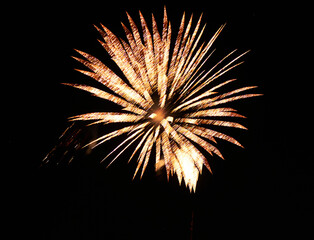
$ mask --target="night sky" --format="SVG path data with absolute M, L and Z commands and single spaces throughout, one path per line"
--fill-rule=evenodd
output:
M 195 0 L 191 1 L 145 1 L 117 1 L 97 3 L 90 1 L 78 1 L 75 5 L 52 2 L 41 6 L 31 5 L 20 6 L 26 10 L 13 28 L 14 40 L 9 88 L 12 99 L 9 100 L 9 125 L 4 124 L 6 149 L 9 153 L 3 160 L 12 166 L 12 171 L 4 181 L 7 203 L 4 207 L 12 234 L 25 238 L 49 240 L 62 239 L 192 239 L 201 239 L 239 237 L 254 239 L 258 236 L 267 237 L 286 237 L 294 235 L 301 239 L 303 235 L 312 234 L 314 211 L 313 185 L 314 168 L 311 133 L 313 122 L 310 104 L 313 100 L 311 93 L 313 78 L 310 74 L 312 59 L 313 28 L 310 23 L 309 5 L 280 5 L 245 2 L 245 4 L 212 3 Z M 160 30 L 164 4 L 174 32 L 177 32 L 183 11 L 189 16 L 192 12 L 196 19 L 203 12 L 203 23 L 208 23 L 202 40 L 209 40 L 221 24 L 228 23 L 214 45 L 216 49 L 213 59 L 208 61 L 209 69 L 217 60 L 236 48 L 241 52 L 251 49 L 250 53 L 244 57 L 245 63 L 227 75 L 238 79 L 236 86 L 259 85 L 255 92 L 265 95 L 231 105 L 248 118 L 240 122 L 250 130 L 223 129 L 225 133 L 235 137 L 246 149 L 242 149 L 225 141 L 218 141 L 218 147 L 226 160 L 215 157 L 210 160 L 213 176 L 205 169 L 198 182 L 196 193 L 191 194 L 185 186 L 179 186 L 175 176 L 168 183 L 164 172 L 155 173 L 152 160 L 141 181 L 138 175 L 132 182 L 136 161 L 127 164 L 129 151 L 108 168 L 99 162 L 121 139 L 109 142 L 89 153 L 83 151 L 73 152 L 75 158 L 71 164 L 50 164 L 40 168 L 42 159 L 58 142 L 58 138 L 69 125 L 67 118 L 74 115 L 95 111 L 109 111 L 115 109 L 114 105 L 83 92 L 60 84 L 66 82 L 90 84 L 94 81 L 74 70 L 83 67 L 70 56 L 80 57 L 73 49 L 78 49 L 92 54 L 109 66 L 115 68 L 109 57 L 97 40 L 101 38 L 93 26 L 103 24 L 120 37 L 125 37 L 119 21 L 127 23 L 126 10 L 138 24 L 140 9 L 147 20 L 153 12 Z M 79 133 L 77 140 L 83 142 L 106 131 L 106 127 L 94 127 Z M 191 221 L 193 226 L 192 237 L 190 232 Z

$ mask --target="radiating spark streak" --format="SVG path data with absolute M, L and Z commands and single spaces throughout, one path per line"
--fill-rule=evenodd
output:
M 219 156 L 219 157 L 223 158 L 221 154 L 218 149 L 209 143 L 205 141 L 199 137 L 191 131 L 185 128 L 178 125 L 174 125 L 176 126 L 176 130 L 199 145 L 203 148 L 209 153 L 212 155 L 212 151 L 213 152 Z
M 173 154 L 170 144 L 170 141 L 168 135 L 167 135 L 164 130 L 161 134 L 161 148 L 163 153 L 165 164 L 167 175 L 168 180 L 169 178 L 170 170 L 173 169 L 173 164 L 171 160 L 171 157 Z
M 228 117 L 236 117 L 245 118 L 244 116 L 237 113 L 233 112 L 233 109 L 229 108 L 216 108 L 212 109 L 202 110 L 195 112 L 186 114 L 186 116 L 191 117 Z
M 199 67 L 198 65 L 197 69 L 195 68 L 191 71 L 192 75 L 188 76 L 186 82 L 185 82 L 183 87 L 180 91 L 180 95 L 182 93 L 183 96 L 187 95 L 185 94 L 187 90 L 190 90 L 191 86 L 196 82 L 200 81 L 202 78 L 200 77 L 204 74 L 205 70 L 204 70 L 199 73 L 200 70 L 207 61 L 211 56 L 214 52 L 216 50 L 213 50 L 204 60 L 200 62 Z
M 129 111 L 137 114 L 140 115 L 146 114 L 146 111 L 145 111 L 126 101 L 118 97 L 101 90 L 96 88 L 84 85 L 76 84 L 62 83 L 65 85 L 71 86 L 79 89 L 84 90 L 93 94 L 93 95 L 103 99 L 108 100 L 121 106 L 126 107 L 122 110 L 127 110 Z
M 77 70 L 89 76 L 102 83 L 115 92 L 124 98 L 125 98 L 130 101 L 132 101 L 144 107 L 149 108 L 146 103 L 138 93 L 131 88 L 120 78 L 107 67 L 96 58 L 88 54 L 78 50 L 77 51 L 89 61 L 91 62 L 89 63 L 86 61 L 76 58 L 74 59 L 78 60 L 93 71 L 94 71 L 94 73 L 81 70 Z
M 187 99 L 194 95 L 195 94 L 199 91 L 205 86 L 209 84 L 209 83 L 223 75 L 227 72 L 238 66 L 244 62 L 242 62 L 238 63 L 228 68 L 227 67 L 229 66 L 236 60 L 240 57 L 247 53 L 248 51 L 246 52 L 235 59 L 231 61 L 223 67 L 210 77 L 198 87 L 189 94 L 186 98 Z M 200 80 L 201 82 L 205 77 L 207 74 Z
M 223 159 L 222 155 L 216 146 L 216 139 L 221 139 L 242 147 L 240 143 L 232 137 L 209 128 L 213 126 L 248 129 L 238 123 L 224 120 L 225 117 L 244 118 L 241 114 L 237 113 L 235 109 L 228 107 L 215 107 L 238 100 L 258 96 L 262 94 L 240 94 L 244 91 L 251 90 L 254 86 L 240 88 L 224 93 L 218 92 L 226 85 L 237 80 L 232 78 L 211 86 L 213 82 L 242 63 L 237 61 L 249 51 L 247 51 L 230 60 L 236 49 L 230 52 L 208 70 L 205 68 L 213 53 L 212 46 L 226 24 L 221 25 L 208 42 L 201 43 L 201 39 L 205 32 L 205 23 L 202 27 L 202 14 L 198 19 L 193 30 L 193 14 L 187 22 L 184 12 L 176 36 L 168 19 L 165 7 L 162 23 L 162 31 L 158 30 L 157 21 L 152 13 L 151 29 L 142 13 L 139 13 L 141 32 L 128 13 L 129 29 L 125 24 L 121 23 L 125 33 L 126 40 L 117 36 L 104 26 L 95 27 L 103 39 L 99 41 L 121 71 L 122 77 L 115 73 L 99 60 L 87 53 L 77 50 L 84 59 L 73 57 L 90 70 L 77 70 L 105 85 L 103 89 L 77 84 L 64 84 L 90 93 L 97 97 L 117 104 L 121 108 L 116 112 L 98 112 L 81 114 L 68 119 L 72 121 L 88 121 L 92 124 L 120 124 L 118 129 L 97 138 L 86 145 L 98 146 L 113 138 L 127 134 L 126 138 L 101 161 L 103 161 L 113 154 L 117 153 L 108 166 L 112 164 L 127 149 L 137 144 L 131 156 L 129 162 L 138 152 L 138 159 L 134 177 L 141 168 L 141 179 L 152 155 L 155 156 L 155 168 L 157 172 L 164 164 L 168 180 L 170 175 L 176 174 L 180 185 L 183 179 L 190 191 L 195 191 L 198 178 L 202 172 L 203 164 L 210 172 L 212 171 L 206 158 L 197 146 L 205 150 L 210 157 L 216 155 Z M 170 41 L 175 38 L 174 44 Z
M 145 88 L 144 89 L 143 82 L 139 78 L 133 68 L 129 61 L 125 61 L 125 59 L 129 57 L 118 39 L 113 33 L 103 26 L 104 29 L 108 35 L 111 42 L 112 43 L 107 46 L 113 46 L 111 50 L 116 54 L 111 58 L 116 62 L 116 63 L 122 71 L 134 89 L 138 92 L 142 93 L 150 104 L 154 104 L 150 96 Z
M 157 172 L 161 167 L 159 166 L 163 164 L 159 164 L 163 161 L 161 161 L 161 138 L 159 135 L 156 139 L 156 144 L 155 142 L 156 148 L 156 154 L 155 169 Z M 159 125 L 158 127 L 160 127 Z
M 83 147 L 85 147 L 90 146 L 88 145 L 93 144 L 97 142 L 99 142 L 92 148 L 94 148 L 113 138 L 117 137 L 125 133 L 129 133 L 136 130 L 140 128 L 143 128 L 147 126 L 149 124 L 147 123 L 142 123 L 144 124 L 139 124 L 122 128 L 102 136 L 92 141 L 88 144 Z
M 105 161 L 106 159 L 118 149 L 122 146 L 127 142 L 133 138 L 133 139 L 124 149 L 120 151 L 118 155 L 116 155 L 116 157 L 109 163 L 107 167 L 113 163 L 124 151 L 129 145 L 130 145 L 137 139 L 142 135 L 145 134 L 141 131 L 143 131 L 143 127 L 142 129 L 140 129 L 136 132 L 131 135 L 121 143 L 105 157 L 101 162 Z
M 184 64 L 182 67 L 182 71 L 180 71 L 180 73 L 177 77 L 177 82 L 176 80 L 174 87 L 173 85 L 173 89 L 177 90 L 184 82 L 185 78 L 184 74 L 186 74 L 189 69 L 195 61 L 198 56 L 200 53 L 203 47 L 203 44 L 199 49 L 197 53 L 196 53 L 191 61 L 190 60 L 190 59 L 193 55 L 192 55 L 204 31 L 205 25 L 203 28 L 198 37 L 191 50 L 190 49 L 193 43 L 200 25 L 202 16 L 201 16 L 192 35 L 192 37 L 188 43 L 189 43 L 186 47 L 183 53 L 183 56 L 187 55 L 181 59 L 182 64 Z M 176 87 L 176 83 L 178 83 L 177 85 Z M 183 58 L 184 60 L 184 61 L 182 60 Z
M 180 165 L 180 170 L 176 172 L 179 172 L 178 177 L 178 178 L 182 176 L 185 180 L 186 186 L 190 187 L 190 191 L 195 191 L 196 187 L 197 180 L 199 176 L 199 172 L 197 168 L 195 167 L 194 163 L 189 154 L 187 154 L 180 149 L 178 148 L 174 148 L 175 150 L 175 155 L 176 155 Z
M 154 128 L 150 128 L 145 134 L 138 145 L 137 146 L 133 153 L 129 159 L 128 163 L 129 161 L 130 163 L 130 161 L 133 157 L 143 144 L 145 140 L 146 140 L 148 136 L 151 132 L 153 129 Z
M 230 100 L 225 100 L 216 101 L 218 100 L 234 94 L 254 88 L 256 88 L 256 86 L 246 87 L 238 89 L 235 90 L 218 96 L 215 96 L 214 99 L 207 99 L 199 101 L 196 100 L 215 94 L 216 93 L 212 91 L 222 86 L 231 82 L 235 80 L 236 79 L 232 79 L 220 84 L 215 87 L 196 97 L 182 104 L 173 110 L 173 112 L 177 111 L 178 109 L 185 110 L 198 106 L 198 108 L 204 108 L 214 106 L 230 101 L 234 101 L 245 98 L 251 97 L 258 96 L 258 94 L 247 94 L 231 98 L 227 98 Z
M 135 76 L 136 74 L 136 81 L 132 81 L 132 79 L 131 77 L 132 86 L 140 92 L 142 96 L 144 96 L 146 100 L 147 100 L 151 103 L 153 103 L 153 101 L 150 95 L 151 93 L 151 89 L 150 87 L 146 88 L 149 84 L 146 76 L 146 73 L 143 73 L 143 71 L 139 70 L 144 68 L 139 67 L 139 64 L 136 59 L 130 47 L 125 41 L 121 39 L 121 41 L 129 58 L 130 62 L 130 69 L 132 66 Z
M 144 144 L 139 155 L 138 164 L 133 177 L 134 179 L 136 175 L 143 162 L 145 157 L 147 154 L 149 147 L 153 142 L 152 143 L 153 135 L 153 131 L 147 138 L 147 139 Z
M 196 103 L 191 104 L 191 105 L 186 107 L 182 109 L 182 111 L 185 110 L 190 109 L 194 107 L 199 108 L 197 109 L 202 109 L 215 106 L 229 102 L 235 101 L 238 100 L 252 97 L 261 96 L 261 94 L 244 94 L 246 95 L 237 96 L 229 98 L 219 100 L 219 101 L 215 99 L 215 101 L 211 100 L 213 99 L 208 99 L 200 101 Z
M 203 131 L 203 135 L 204 133 L 216 138 L 219 138 L 232 143 L 239 146 L 243 148 L 243 147 L 238 141 L 231 137 L 227 135 L 210 129 L 198 126 L 193 126 L 193 127 L 186 125 L 188 126 L 183 125 L 188 129 L 194 129 L 194 133 L 195 133 L 199 135 L 200 132 L 195 131 L 198 130 Z
M 146 142 L 144 148 L 143 146 L 143 151 L 145 148 L 145 153 L 143 155 L 142 160 L 143 162 L 144 158 L 145 156 L 145 160 L 142 168 L 141 179 L 142 177 L 144 172 L 147 166 L 148 162 L 151 152 L 152 148 L 154 143 L 153 138 L 154 133 L 150 133 L 152 134 L 150 135 L 148 140 Z M 140 163 L 139 162 L 137 169 L 139 169 L 140 165 Z M 134 175 L 135 177 L 137 172 L 137 170 Z
M 193 85 L 189 86 L 190 90 L 194 89 L 198 84 L 203 83 L 199 87 L 186 97 L 183 100 L 187 99 L 198 91 L 204 86 L 207 84 L 208 84 L 208 82 L 206 83 L 202 81 L 216 68 L 216 67 L 232 54 L 237 50 L 234 50 L 228 54 L 223 58 L 215 65 L 208 71 L 197 81 L 193 81 Z M 211 80 L 215 75 L 215 74 L 208 79 Z M 209 49 L 211 45 L 209 45 L 208 48 Z M 219 75 L 220 76 L 223 74 Z
M 215 120 L 206 119 L 194 118 L 177 118 L 175 122 L 176 123 L 188 123 L 198 125 L 202 124 L 205 125 L 214 125 L 218 126 L 231 127 L 243 129 L 247 130 L 247 128 L 238 123 L 234 122 L 225 121 Z
M 226 24 L 225 24 L 221 26 L 214 35 L 208 43 L 203 52 L 201 56 L 203 58 L 211 47 L 213 43 L 221 32 L 223 28 L 224 28 Z M 207 72 L 200 80 L 196 82 L 196 83 L 200 82 L 218 66 L 222 61 L 236 50 L 234 50 L 220 61 L 213 67 L 208 71 Z M 203 65 L 207 60 L 206 58 L 201 65 Z M 195 71 L 198 72 L 198 71 L 199 70 Z M 211 55 L 210 53 L 210 55 L 209 58 Z M 192 70 L 191 72 L 193 72 Z M 192 87 L 191 88 L 192 90 Z
M 125 113 L 105 112 L 93 112 L 95 113 L 90 113 L 79 115 L 72 117 L 69 118 L 70 121 L 87 120 L 99 120 L 98 123 L 109 123 L 116 122 L 114 123 L 121 122 L 136 122 L 144 118 L 142 116 L 131 114 Z
M 228 80 L 208 90 L 202 94 L 194 98 L 191 98 L 193 99 L 187 101 L 180 105 L 172 111 L 174 112 L 182 108 L 183 107 L 188 105 L 202 98 L 207 97 L 211 95 L 215 94 L 217 93 L 213 91 L 227 84 L 236 80 L 237 79 L 230 79 L 232 80 Z M 215 99 L 217 98 L 216 96 Z
M 160 128 L 160 126 L 157 126 L 157 129 L 153 132 L 154 136 L 154 137 L 149 143 L 148 149 L 148 153 L 146 155 L 144 164 L 142 170 L 141 177 L 141 179 L 143 175 L 147 166 L 151 152 L 154 142 L 155 144 L 158 137 Z
M 173 79 L 174 75 L 174 68 L 178 54 L 179 49 L 182 36 L 184 30 L 185 16 L 185 12 L 182 17 L 178 33 L 175 44 L 173 51 L 172 58 L 170 63 L 169 72 L 169 78 L 172 79 Z
M 140 11 L 140 17 L 143 30 L 144 46 L 143 51 L 144 49 L 144 57 L 146 65 L 147 72 L 149 81 L 150 81 L 151 86 L 155 86 L 157 81 L 157 68 L 153 51 L 153 46 L 152 37 L 149 31 L 145 20 Z

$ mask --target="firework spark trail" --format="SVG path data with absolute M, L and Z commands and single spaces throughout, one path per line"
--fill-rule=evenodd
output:
M 202 15 L 198 20 L 194 29 L 192 29 L 193 15 L 189 20 L 185 28 L 185 14 L 183 14 L 173 49 L 171 49 L 172 28 L 165 9 L 161 32 L 159 32 L 154 15 L 152 15 L 152 33 L 140 11 L 140 19 L 142 30 L 142 34 L 129 14 L 127 13 L 130 29 L 122 23 L 126 36 L 126 40 L 119 38 L 103 25 L 99 28 L 95 26 L 103 39 L 99 41 L 123 73 L 125 81 L 96 58 L 87 53 L 77 50 L 85 59 L 73 57 L 87 67 L 91 71 L 77 70 L 95 79 L 113 92 L 113 94 L 90 86 L 75 84 L 65 84 L 91 93 L 98 97 L 112 102 L 122 107 L 122 112 L 97 112 L 83 114 L 69 118 L 73 121 L 92 121 L 92 124 L 129 123 L 134 125 L 126 126 L 100 137 L 90 143 L 97 146 L 111 139 L 128 133 L 127 138 L 108 155 L 120 151 L 110 164 L 126 149 L 130 147 L 136 140 L 141 139 L 130 158 L 131 160 L 138 151 L 138 163 L 134 177 L 142 166 L 141 178 L 145 170 L 154 148 L 155 150 L 156 171 L 164 163 L 168 179 L 170 174 L 176 174 L 180 183 L 184 181 L 191 191 L 195 191 L 198 178 L 202 170 L 203 164 L 211 172 L 210 166 L 204 155 L 196 146 L 197 144 L 211 155 L 215 154 L 221 158 L 223 157 L 219 150 L 214 146 L 217 138 L 225 140 L 242 147 L 240 143 L 230 136 L 210 129 L 210 125 L 245 129 L 245 127 L 235 122 L 220 120 L 216 118 L 229 117 L 244 118 L 232 108 L 220 107 L 220 105 L 237 100 L 258 96 L 262 94 L 251 94 L 235 95 L 254 88 L 256 86 L 244 87 L 222 94 L 218 94 L 218 89 L 236 80 L 230 79 L 212 87 L 206 91 L 202 91 L 205 87 L 224 74 L 242 63 L 236 61 L 248 52 L 245 52 L 230 60 L 218 70 L 215 69 L 224 63 L 236 50 L 229 53 L 208 71 L 201 69 L 212 54 L 211 47 L 225 26 L 225 24 L 220 27 L 209 41 L 200 44 L 200 40 L 206 26 L 201 26 Z M 123 151 L 118 150 L 124 145 Z

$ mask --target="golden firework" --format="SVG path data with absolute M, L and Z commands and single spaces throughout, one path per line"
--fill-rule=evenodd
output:
M 75 58 L 91 71 L 78 70 L 101 83 L 113 93 L 86 85 L 74 84 L 66 84 L 76 88 L 87 91 L 100 98 L 105 99 L 121 106 L 121 111 L 115 112 L 93 112 L 71 117 L 70 121 L 92 121 L 92 124 L 129 123 L 117 130 L 113 131 L 98 138 L 90 143 L 97 146 L 111 139 L 126 134 L 125 140 L 110 153 L 120 151 L 109 165 L 126 149 L 138 141 L 131 158 L 138 152 L 138 162 L 134 177 L 142 166 L 141 175 L 142 176 L 152 155 L 157 170 L 164 165 L 169 179 L 169 174 L 176 174 L 181 185 L 183 179 L 190 191 L 195 191 L 198 178 L 204 164 L 208 171 L 212 171 L 206 158 L 196 145 L 200 146 L 211 155 L 215 154 L 222 158 L 222 153 L 214 146 L 216 137 L 240 146 L 242 145 L 233 138 L 223 133 L 210 129 L 211 125 L 247 129 L 237 122 L 220 120 L 224 117 L 232 117 L 239 118 L 243 117 L 235 109 L 219 106 L 236 100 L 262 95 L 260 94 L 241 94 L 256 86 L 244 87 L 225 93 L 220 94 L 216 91 L 223 86 L 236 80 L 227 80 L 211 86 L 213 81 L 240 64 L 236 61 L 248 52 L 243 53 L 232 59 L 227 61 L 237 50 L 232 51 L 209 70 L 202 70 L 205 63 L 212 54 L 211 47 L 225 25 L 222 25 L 208 42 L 199 43 L 205 27 L 201 27 L 201 15 L 193 31 L 192 26 L 192 15 L 187 24 L 184 14 L 173 46 L 171 42 L 172 28 L 167 16 L 166 9 L 164 9 L 162 32 L 158 31 L 157 24 L 152 14 L 152 26 L 151 31 L 144 18 L 140 12 L 141 33 L 131 17 L 127 13 L 130 29 L 121 23 L 126 35 L 126 40 L 119 38 L 104 26 L 96 27 L 104 40 L 99 41 L 122 72 L 124 76 L 119 76 L 96 58 L 87 53 L 77 50 L 85 59 Z

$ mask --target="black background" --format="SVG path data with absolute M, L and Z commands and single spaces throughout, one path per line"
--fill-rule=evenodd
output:
M 279 5 L 255 2 L 235 3 L 204 1 L 164 1 L 154 2 L 126 1 L 98 2 L 86 1 L 73 4 L 54 2 L 42 4 L 26 4 L 18 8 L 24 13 L 18 14 L 15 6 L 10 6 L 14 13 L 9 21 L 12 25 L 8 39 L 14 46 L 10 48 L 8 89 L 11 97 L 6 99 L 4 105 L 8 107 L 9 122 L 3 125 L 6 135 L 3 162 L 9 162 L 12 169 L 3 182 L 8 191 L 5 195 L 8 204 L 4 206 L 10 228 L 10 234 L 39 239 L 191 239 L 190 225 L 193 218 L 193 239 L 208 239 L 214 236 L 255 238 L 259 236 L 267 237 L 310 236 L 313 225 L 313 178 L 314 166 L 312 148 L 312 78 L 311 74 L 313 31 L 311 25 L 310 7 L 301 4 Z M 92 24 L 102 23 L 119 36 L 124 37 L 120 21 L 127 23 L 126 10 L 138 24 L 138 9 L 148 20 L 153 12 L 160 29 L 164 4 L 175 33 L 184 10 L 189 17 L 192 12 L 196 18 L 202 13 L 207 26 L 203 39 L 207 41 L 221 24 L 228 23 L 215 44 L 215 60 L 236 48 L 243 52 L 251 48 L 249 55 L 245 56 L 245 63 L 230 74 L 237 77 L 239 86 L 258 85 L 257 92 L 265 95 L 236 104 L 238 111 L 248 117 L 242 122 L 249 131 L 226 131 L 240 141 L 246 149 L 242 149 L 225 142 L 217 142 L 226 161 L 215 158 L 212 162 L 213 176 L 206 169 L 200 177 L 196 193 L 191 195 L 184 185 L 180 187 L 173 176 L 168 183 L 164 174 L 155 175 L 152 162 L 141 180 L 137 177 L 132 181 L 136 160 L 127 165 L 127 154 L 121 156 L 119 160 L 108 168 L 99 162 L 119 141 L 111 141 L 88 155 L 82 154 L 70 165 L 40 167 L 41 161 L 56 143 L 60 135 L 68 125 L 67 118 L 76 114 L 111 109 L 112 105 L 60 84 L 66 82 L 93 83 L 90 79 L 73 70 L 82 66 L 70 56 L 78 56 L 74 49 L 79 49 L 94 55 L 110 66 L 114 66 L 96 39 L 100 37 Z M 3 167 L 4 177 L 7 171 Z

